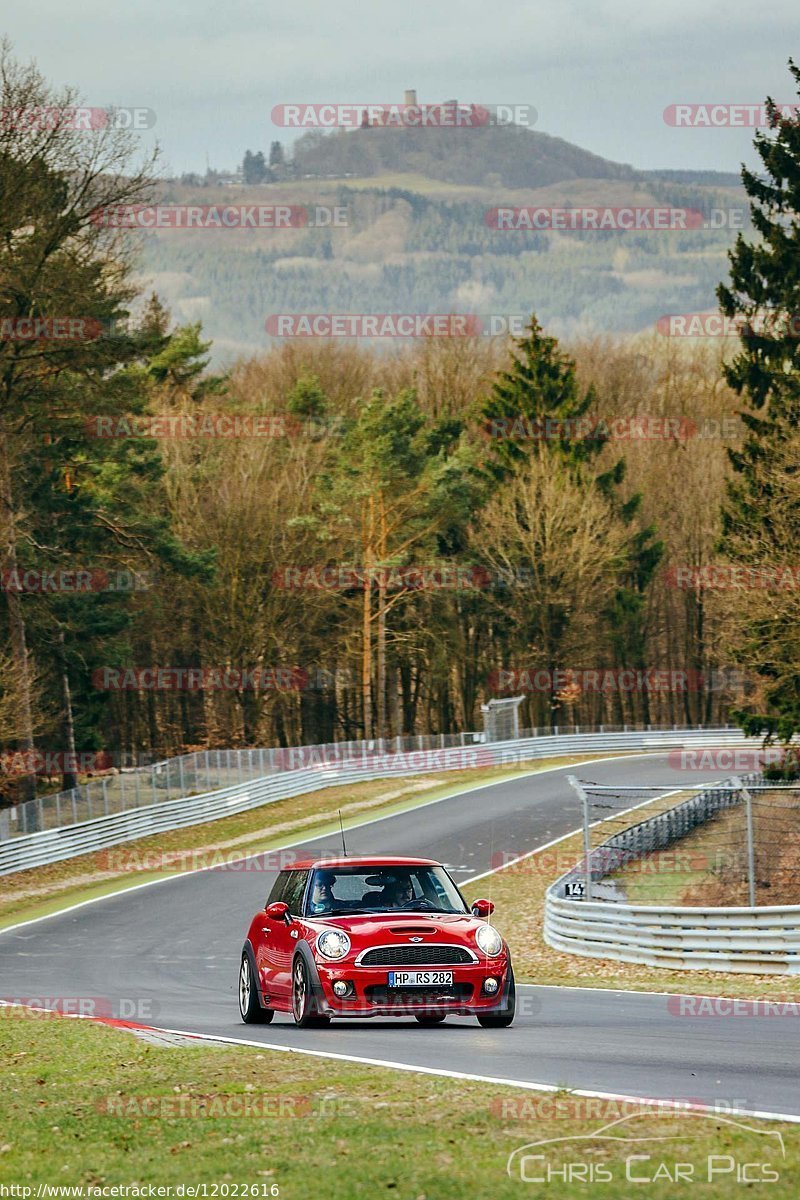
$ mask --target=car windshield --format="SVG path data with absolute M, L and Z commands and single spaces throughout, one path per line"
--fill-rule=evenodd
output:
M 443 868 L 430 866 L 360 867 L 319 868 L 314 871 L 306 906 L 306 915 L 334 915 L 405 911 L 416 912 L 464 913 L 468 911 L 455 885 Z

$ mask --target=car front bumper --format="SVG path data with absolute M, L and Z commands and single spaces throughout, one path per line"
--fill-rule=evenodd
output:
M 504 992 L 510 964 L 506 954 L 493 959 L 484 960 L 477 964 L 418 968 L 422 969 L 452 971 L 453 981 L 452 988 L 435 986 L 390 988 L 388 982 L 390 967 L 362 968 L 347 963 L 334 965 L 315 961 L 319 979 L 321 1008 L 328 1015 L 342 1017 L 398 1016 L 406 1017 L 433 1011 L 459 1015 L 474 1015 L 502 1010 L 504 1003 Z M 336 996 L 332 984 L 340 981 L 350 984 L 352 988 L 346 997 Z M 492 993 L 486 991 L 484 985 L 489 978 L 497 981 L 497 990 Z

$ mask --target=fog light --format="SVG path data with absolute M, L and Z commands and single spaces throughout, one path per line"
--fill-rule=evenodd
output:
M 489 976 L 484 982 L 483 988 L 486 994 L 492 995 L 497 992 L 499 986 L 498 979 Z
M 333 990 L 335 995 L 339 997 L 344 997 L 348 991 L 348 983 L 344 981 L 337 981 L 333 983 Z

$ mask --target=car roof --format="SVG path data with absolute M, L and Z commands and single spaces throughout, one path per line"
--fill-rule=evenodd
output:
M 439 862 L 432 859 L 401 856 L 350 856 L 346 857 L 298 860 L 286 868 L 291 870 L 323 868 L 333 869 L 345 867 L 366 868 L 375 868 L 387 866 L 441 866 Z

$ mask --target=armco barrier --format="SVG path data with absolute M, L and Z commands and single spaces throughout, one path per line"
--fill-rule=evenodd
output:
M 635 905 L 613 901 L 566 898 L 567 885 L 586 876 L 581 863 L 554 882 L 545 897 L 544 934 L 546 943 L 557 950 L 583 956 L 660 967 L 765 974 L 800 975 L 800 906 L 716 907 Z M 599 879 L 631 860 L 670 844 L 725 807 L 741 801 L 736 789 L 731 786 L 707 789 L 665 813 L 644 820 L 593 848 L 588 860 L 592 879 Z M 746 786 L 757 777 L 743 777 Z
M 550 757 L 628 751 L 648 752 L 688 747 L 719 746 L 747 744 L 738 728 L 717 729 L 647 730 L 610 733 L 584 733 L 526 737 L 513 741 L 396 752 L 374 749 L 374 744 L 362 743 L 360 755 L 352 742 L 348 758 L 295 770 L 280 770 L 222 789 L 133 808 L 66 825 L 0 839 L 0 875 L 48 864 L 132 840 L 209 821 L 319 789 L 382 778 L 514 763 Z

